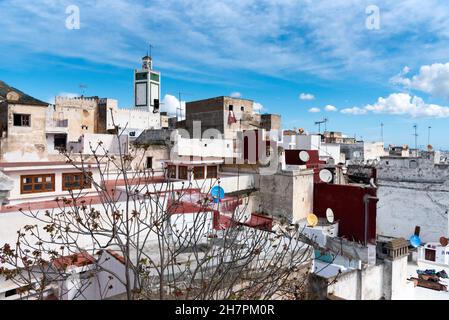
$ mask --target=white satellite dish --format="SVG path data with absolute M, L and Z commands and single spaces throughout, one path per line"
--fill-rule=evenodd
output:
M 304 151 L 302 151 L 299 153 L 299 157 L 302 162 L 308 162 L 310 160 L 310 156 L 308 152 Z
M 321 181 L 327 183 L 328 183 L 332 182 L 333 176 L 332 172 L 326 169 L 324 169 L 320 171 L 319 176 Z
M 335 223 L 334 222 L 334 218 L 335 220 L 333 210 L 330 208 L 329 207 L 326 211 L 326 215 L 327 221 L 331 224 Z

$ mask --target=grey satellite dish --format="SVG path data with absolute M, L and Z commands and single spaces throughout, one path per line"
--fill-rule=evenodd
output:
M 308 162 L 310 160 L 310 156 L 308 152 L 304 151 L 302 151 L 299 153 L 299 157 L 302 162 Z
M 332 209 L 330 208 L 329 207 L 326 211 L 326 215 L 327 221 L 331 224 L 335 223 L 334 222 L 334 214 Z
M 319 177 L 322 182 L 328 183 L 332 182 L 333 176 L 332 172 L 326 169 L 320 170 Z

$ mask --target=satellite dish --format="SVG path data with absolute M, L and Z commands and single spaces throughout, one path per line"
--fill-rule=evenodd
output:
M 331 224 L 335 223 L 334 222 L 334 218 L 335 220 L 333 210 L 330 208 L 329 207 L 326 211 L 326 215 L 327 221 Z
M 212 188 L 210 193 L 213 198 L 214 202 L 217 203 L 225 197 L 225 193 L 224 189 L 219 186 L 216 186 Z
M 328 183 L 332 182 L 333 176 L 332 172 L 326 169 L 320 170 L 319 177 L 322 182 Z
M 302 151 L 299 153 L 299 157 L 302 162 L 308 162 L 310 160 L 310 156 L 308 152 L 304 151 Z
M 413 246 L 414 248 L 418 248 L 422 244 L 421 240 L 418 235 L 414 235 L 409 239 L 411 246 Z
M 309 226 L 313 227 L 317 226 L 318 222 L 318 217 L 314 214 L 312 213 L 307 216 L 307 222 Z
M 440 238 L 440 242 L 441 246 L 445 247 L 448 246 L 449 242 L 449 239 L 443 236 L 441 237 Z

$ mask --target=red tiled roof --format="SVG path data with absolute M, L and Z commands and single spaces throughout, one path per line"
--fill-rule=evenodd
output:
M 72 266 L 80 267 L 88 265 L 95 263 L 95 259 L 89 254 L 86 252 L 82 252 L 68 256 L 62 257 L 54 260 L 52 263 L 56 268 L 61 269 L 67 269 L 67 267 Z

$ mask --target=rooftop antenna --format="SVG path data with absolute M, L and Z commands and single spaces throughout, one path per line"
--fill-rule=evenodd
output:
M 418 127 L 416 123 L 413 127 L 414 129 L 415 145 L 416 158 L 417 156 L 418 158 L 418 135 L 417 131 Z
M 85 94 L 85 90 L 89 87 L 85 84 L 79 84 L 79 87 L 82 93 L 82 96 L 86 95 Z
M 321 124 L 324 124 L 325 126 L 325 131 L 327 131 L 327 122 L 329 121 L 328 118 L 325 118 L 321 121 L 317 121 L 316 120 L 315 125 L 318 125 L 319 133 L 320 135 L 321 133 Z
M 382 121 L 381 126 L 381 141 L 384 142 L 384 124 Z
M 432 127 L 430 125 L 428 128 L 428 146 L 430 146 L 430 141 L 431 131 Z
M 150 57 L 152 57 L 152 50 L 153 46 L 150 42 L 149 45 L 148 49 L 150 50 L 147 50 L 147 55 Z
M 188 93 L 186 93 L 179 91 L 178 94 L 179 103 L 179 107 L 176 110 L 176 116 L 178 120 L 178 109 L 179 111 L 179 117 L 182 121 L 183 116 L 182 111 L 182 95 L 188 95 Z M 186 110 L 185 111 L 186 113 Z M 185 114 L 184 115 L 185 117 Z

